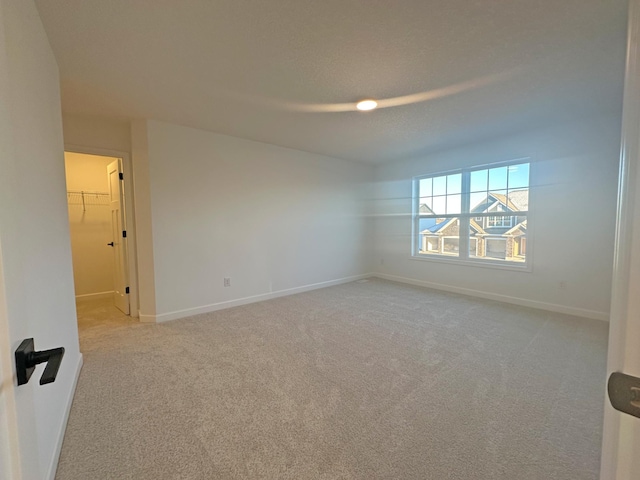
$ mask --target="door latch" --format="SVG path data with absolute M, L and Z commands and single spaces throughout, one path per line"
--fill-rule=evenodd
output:
M 34 351 L 34 342 L 33 338 L 29 338 L 22 341 L 22 342 L 15 352 L 16 369 L 18 385 L 27 384 L 37 364 L 47 363 L 46 367 L 40 380 L 40 385 L 54 382 L 56 378 L 65 350 L 63 347 L 38 352 Z
M 635 377 L 618 372 L 611 373 L 608 383 L 608 393 L 610 401 L 613 407 L 618 410 L 633 416 L 640 418 L 640 378 Z

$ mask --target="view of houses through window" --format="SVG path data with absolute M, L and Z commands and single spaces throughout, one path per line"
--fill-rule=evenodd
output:
M 529 203 L 529 162 L 520 160 L 506 164 L 484 167 L 479 167 L 415 178 L 415 234 L 414 254 L 418 256 L 441 256 L 484 261 L 514 262 L 524 264 L 527 253 L 527 219 Z

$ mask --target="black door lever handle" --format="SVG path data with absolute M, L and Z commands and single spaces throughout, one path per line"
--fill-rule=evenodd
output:
M 114 242 L 110 242 L 106 245 L 113 247 L 114 246 Z
M 56 378 L 65 350 L 63 347 L 38 352 L 34 351 L 34 342 L 33 337 L 22 341 L 15 353 L 17 379 L 19 385 L 27 384 L 37 364 L 47 363 L 44 371 L 39 383 L 42 385 L 54 382 Z

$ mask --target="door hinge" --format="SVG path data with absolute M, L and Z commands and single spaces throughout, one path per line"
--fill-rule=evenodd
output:
M 123 238 L 126 238 L 127 237 L 127 233 L 126 230 L 123 230 L 122 235 Z
M 127 294 L 131 293 L 130 292 L 130 288 L 128 287 L 126 287 L 125 292 Z
M 119 172 L 119 179 L 122 180 L 124 179 L 123 173 L 121 172 Z

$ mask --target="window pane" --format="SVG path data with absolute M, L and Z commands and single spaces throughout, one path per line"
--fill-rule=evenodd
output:
M 435 226 L 438 219 L 434 218 L 420 218 L 419 221 L 419 233 L 425 232 L 430 233 L 426 230 L 429 230 Z
M 489 190 L 498 190 L 507 188 L 507 166 L 503 167 L 494 168 L 489 170 Z
M 524 188 L 529 186 L 529 163 L 523 163 L 525 164 L 512 165 L 508 167 L 508 171 L 509 189 Z
M 420 198 L 419 205 L 419 213 L 422 214 L 433 214 L 432 205 L 433 202 L 432 197 L 423 197 L 425 198 Z
M 432 195 L 432 178 L 429 178 L 425 179 L 421 179 L 419 182 L 419 196 L 422 197 L 427 197 Z
M 441 196 L 437 197 L 433 197 L 433 206 L 432 208 L 435 214 L 443 215 L 446 214 L 446 196 Z
M 488 258 L 504 260 L 506 259 L 507 251 L 507 238 L 485 237 L 485 257 Z
M 472 218 L 470 224 L 469 257 L 478 259 L 521 263 L 525 262 L 527 249 L 526 237 L 527 233 L 527 223 L 526 216 L 498 216 L 484 217 L 484 225 Z M 511 226 L 486 227 L 491 221 L 501 225 L 511 224 Z M 494 233 L 497 229 L 502 233 Z
M 462 185 L 461 179 L 462 175 L 460 174 L 456 174 L 452 175 L 447 175 L 447 195 L 453 194 L 457 194 L 461 193 L 461 189 Z
M 447 201 L 446 214 L 457 214 L 461 213 L 461 195 L 457 194 L 458 195 L 447 195 Z
M 470 177 L 470 192 L 480 192 L 487 191 L 488 186 L 487 181 L 488 170 L 480 170 L 471 172 Z
M 487 211 L 492 212 L 503 212 L 507 211 L 507 190 L 497 190 L 489 193 L 489 197 L 488 204 L 489 202 L 489 207 Z
M 433 178 L 433 194 L 434 196 L 439 195 L 446 195 L 446 176 L 439 176 L 441 177 L 437 177 Z
M 487 207 L 487 192 L 479 192 L 475 193 L 470 193 L 470 211 L 473 213 L 480 213 L 486 211 Z
M 459 254 L 459 236 L 449 236 L 447 237 L 443 237 L 443 254 L 449 255 L 453 255 L 458 256 Z
M 508 195 L 509 203 L 512 209 L 519 211 L 528 211 L 529 189 L 525 189 L 513 190 L 509 190 Z
M 459 217 L 443 217 L 439 218 L 420 219 L 421 223 L 418 238 L 418 252 L 421 254 L 434 255 L 459 256 Z

